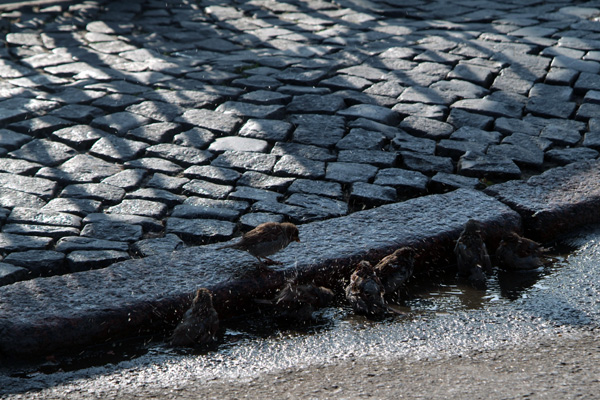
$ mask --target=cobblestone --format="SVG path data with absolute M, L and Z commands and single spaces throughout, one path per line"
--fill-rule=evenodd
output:
M 6 48 L 0 52 L 0 197 L 0 250 L 3 256 L 31 251 L 56 251 L 65 257 L 55 271 L 63 273 L 105 266 L 134 254 L 141 256 L 172 251 L 182 246 L 229 239 L 239 231 L 269 220 L 290 220 L 301 223 L 351 213 L 356 209 L 459 188 L 483 189 L 483 179 L 488 184 L 538 175 L 553 166 L 598 159 L 600 148 L 600 59 L 594 18 L 600 13 L 597 3 L 578 5 L 561 0 L 537 4 L 471 2 L 415 0 L 409 4 L 382 0 L 337 2 L 245 2 L 234 0 L 225 5 L 207 1 L 164 6 L 145 0 L 124 3 L 102 0 L 78 5 L 57 4 L 40 14 L 24 5 L 19 17 L 3 14 Z M 32 277 L 23 268 L 0 264 L 0 285 Z

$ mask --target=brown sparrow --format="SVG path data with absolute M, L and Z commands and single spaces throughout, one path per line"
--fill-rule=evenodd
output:
M 275 316 L 280 319 L 296 321 L 307 321 L 311 319 L 314 311 L 319 308 L 327 306 L 334 298 L 334 294 L 330 289 L 323 287 L 318 287 L 312 284 L 298 285 L 289 281 L 276 295 L 272 300 L 255 300 L 260 304 L 268 304 L 274 307 Z
M 230 248 L 246 251 L 257 258 L 261 264 L 265 264 L 265 259 L 268 264 L 281 264 L 280 262 L 274 261 L 266 257 L 286 248 L 292 241 L 300 242 L 298 229 L 294 224 L 285 222 L 284 223 L 268 222 L 259 225 L 250 231 L 242 235 L 242 238 L 236 243 L 220 247 L 219 249 Z
M 198 289 L 190 307 L 183 316 L 182 320 L 175 329 L 171 338 L 171 344 L 175 346 L 193 346 L 211 343 L 215 341 L 219 326 L 219 318 L 212 301 L 212 294 L 207 288 Z
M 345 289 L 346 297 L 352 307 L 357 314 L 361 314 L 373 318 L 378 318 L 382 317 L 387 313 L 388 309 L 387 305 L 384 299 L 385 290 L 380 280 L 377 276 L 373 267 L 368 261 L 360 261 L 351 276 L 350 283 Z
M 386 294 L 395 293 L 412 275 L 414 271 L 414 265 L 416 252 L 413 248 L 407 247 L 401 247 L 391 254 L 385 257 L 374 267 L 377 275 L 380 279 L 383 285 Z
M 458 273 L 459 277 L 466 277 L 476 288 L 485 288 L 485 272 L 491 272 L 492 267 L 485 243 L 482 237 L 481 230 L 481 222 L 471 219 L 466 222 L 465 227 L 457 241 L 454 251 L 456 256 Z
M 522 237 L 514 232 L 512 232 L 502 238 L 500 242 L 495 255 L 500 267 L 509 270 L 529 270 L 541 267 L 543 264 L 541 257 L 544 250 L 540 244 L 530 239 Z

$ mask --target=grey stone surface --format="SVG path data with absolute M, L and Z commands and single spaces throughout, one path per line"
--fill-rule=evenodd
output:
M 183 242 L 176 234 L 168 234 L 161 238 L 147 239 L 141 240 L 132 244 L 132 250 L 137 254 L 144 257 L 158 255 L 162 253 L 170 253 L 183 248 Z
M 366 164 L 339 162 L 328 163 L 326 170 L 326 179 L 343 183 L 362 182 L 366 182 L 373 178 L 377 172 L 378 168 L 374 166 Z
M 53 275 L 66 272 L 64 264 L 65 255 L 59 252 L 48 250 L 28 250 L 21 252 L 14 252 L 5 257 L 3 262 L 27 269 L 32 277 Z
M 77 3 L 4 14 L 1 25 L 6 41 L 0 52 L 0 219 L 5 234 L 19 242 L 2 241 L 2 254 L 54 248 L 77 238 L 93 239 L 95 244 L 67 251 L 127 251 L 131 243 L 133 255 L 151 254 L 148 244 L 136 254 L 133 245 L 147 239 L 162 243 L 168 218 L 221 221 L 233 224 L 222 232 L 194 229 L 194 223 L 171 223 L 190 243 L 225 239 L 268 218 L 305 223 L 355 211 L 360 208 L 458 188 L 482 189 L 482 185 L 537 175 L 554 166 L 598 157 L 600 97 L 598 33 L 593 20 L 597 4 L 574 5 L 558 0 L 552 2 L 491 4 L 483 1 L 442 4 L 438 1 L 395 2 L 388 0 L 325 2 L 291 0 L 285 3 L 262 1 L 200 4 Z M 141 234 L 113 242 L 127 247 L 101 248 L 98 239 L 80 235 L 79 230 L 112 223 L 141 227 Z M 81 265 L 105 266 L 116 260 L 107 255 L 80 254 Z M 180 244 L 171 232 L 163 244 L 167 253 Z M 335 201 L 348 202 L 350 210 Z
M 65 257 L 69 272 L 77 272 L 103 268 L 108 266 L 114 263 L 126 260 L 130 258 L 129 254 L 125 251 L 109 250 L 74 250 Z
M 232 237 L 236 226 L 232 222 L 210 219 L 190 219 L 174 218 L 172 217 L 167 219 L 166 228 L 166 232 L 175 234 L 184 240 L 193 243 L 202 243 L 210 241 L 219 241 L 228 239 Z

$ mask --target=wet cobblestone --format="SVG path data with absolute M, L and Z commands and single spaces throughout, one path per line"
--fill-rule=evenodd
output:
M 419 0 L 398 3 L 389 0 L 272 2 L 263 0 L 219 2 L 211 0 L 164 2 L 145 0 L 124 3 L 96 0 L 78 4 L 61 3 L 51 7 L 23 8 L 3 14 L 0 35 L 6 45 L 0 54 L 0 286 L 39 276 L 101 268 L 126 258 L 152 255 L 202 243 L 226 240 L 266 220 L 290 220 L 300 223 L 344 215 L 358 209 L 461 188 L 480 188 L 511 180 L 524 180 L 557 166 L 598 159 L 600 148 L 600 39 L 600 1 L 510 1 L 502 3 Z

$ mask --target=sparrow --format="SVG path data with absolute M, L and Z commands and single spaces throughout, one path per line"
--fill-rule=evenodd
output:
M 246 251 L 258 259 L 261 264 L 276 264 L 280 265 L 283 263 L 266 258 L 285 248 L 293 241 L 300 242 L 298 228 L 294 224 L 286 222 L 282 223 L 272 222 L 268 222 L 259 225 L 250 231 L 242 235 L 242 238 L 236 243 L 220 247 L 217 249 L 231 248 L 239 250 Z
M 460 277 L 466 277 L 471 284 L 478 288 L 485 288 L 485 272 L 491 272 L 492 267 L 489 255 L 481 233 L 481 222 L 471 219 L 467 222 L 455 246 L 454 251 L 456 256 L 458 275 Z
M 345 289 L 346 297 L 353 309 L 358 314 L 365 315 L 370 318 L 381 318 L 388 312 L 388 308 L 384 298 L 385 291 L 383 285 L 377 276 L 373 267 L 368 261 L 360 261 L 351 276 L 349 285 Z
M 268 304 L 274 307 L 275 316 L 280 319 L 296 321 L 308 321 L 312 319 L 312 314 L 316 309 L 327 306 L 334 298 L 334 293 L 329 289 L 311 284 L 299 285 L 290 281 L 271 300 L 255 300 L 260 304 Z
M 529 270 L 541 267 L 543 264 L 541 257 L 544 250 L 539 243 L 527 238 L 522 237 L 515 232 L 512 232 L 503 237 L 498 246 L 495 256 L 500 267 L 509 270 Z
M 219 326 L 219 318 L 212 301 L 212 294 L 208 289 L 200 288 L 196 293 L 191 306 L 185 313 L 181 321 L 174 330 L 170 340 L 172 345 L 177 346 L 193 346 L 211 343 L 215 341 Z
M 390 294 L 396 292 L 412 275 L 414 271 L 414 266 L 416 251 L 409 247 L 402 247 L 380 260 L 378 264 L 374 267 L 376 274 L 382 282 L 385 293 Z

